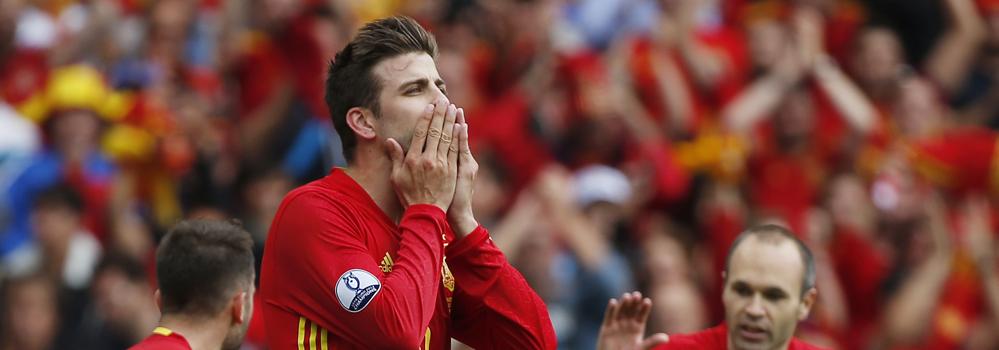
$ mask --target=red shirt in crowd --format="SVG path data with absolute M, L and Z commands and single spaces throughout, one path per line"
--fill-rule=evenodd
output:
M 164 327 L 158 327 L 154 329 L 152 334 L 139 343 L 128 349 L 132 350 L 192 350 L 187 340 L 182 335 Z
M 288 194 L 276 215 L 267 240 L 262 266 L 260 291 L 269 347 L 273 349 L 300 349 L 308 344 L 313 349 L 391 348 L 449 349 L 451 337 L 478 349 L 547 349 L 555 347 L 555 335 L 544 303 L 492 242 L 485 229 L 480 226 L 460 241 L 455 241 L 444 212 L 433 205 L 409 205 L 398 225 L 386 216 L 362 188 L 341 169 L 334 169 L 330 175 L 301 187 Z
M 682 350 L 686 349 L 709 350 L 723 350 L 727 349 L 727 328 L 725 324 L 720 325 L 697 333 L 680 335 L 671 335 L 668 343 L 656 347 L 655 350 Z M 788 345 L 787 350 L 820 350 L 823 349 L 803 342 L 793 337 Z

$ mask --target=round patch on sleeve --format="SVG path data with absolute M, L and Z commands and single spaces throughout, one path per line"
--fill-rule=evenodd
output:
M 381 283 L 373 274 L 361 269 L 351 269 L 344 273 L 337 282 L 335 289 L 336 295 L 341 306 L 346 310 L 350 312 L 355 313 L 362 311 L 380 291 Z

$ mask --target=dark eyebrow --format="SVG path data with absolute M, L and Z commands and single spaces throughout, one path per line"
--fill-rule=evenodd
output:
M 399 91 L 404 91 L 408 88 L 415 85 L 420 86 L 425 86 L 429 84 L 429 79 L 425 78 L 419 78 L 410 81 L 404 82 L 404 83 L 400 85 Z
M 777 296 L 783 297 L 788 296 L 788 292 L 787 294 L 783 289 L 776 287 L 769 287 L 764 290 L 764 293 L 769 294 L 773 294 Z
M 751 289 L 756 290 L 761 290 L 759 291 L 766 294 L 771 293 L 779 294 L 782 296 L 788 296 L 789 294 L 783 289 L 779 287 L 773 286 L 765 286 L 761 288 L 755 287 L 744 281 L 740 280 L 737 280 L 732 283 L 732 287 L 742 287 Z

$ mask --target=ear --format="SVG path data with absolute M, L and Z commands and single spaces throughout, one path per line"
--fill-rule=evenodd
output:
M 158 311 L 159 309 L 162 314 L 162 298 L 160 289 L 157 288 L 154 293 L 155 304 L 156 304 Z
M 242 324 L 248 321 L 250 316 L 245 308 L 245 304 L 250 302 L 248 299 L 248 292 L 242 291 L 232 298 L 230 305 L 230 310 L 232 314 L 232 319 L 234 324 Z
M 360 139 L 372 140 L 377 136 L 373 113 L 369 109 L 361 107 L 354 107 L 347 110 L 346 120 L 347 124 Z
M 804 321 L 809 316 L 810 310 L 817 298 L 817 289 L 813 287 L 806 292 L 798 306 L 798 321 Z

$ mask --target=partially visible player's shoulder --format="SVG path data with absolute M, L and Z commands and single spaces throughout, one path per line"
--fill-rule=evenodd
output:
M 796 338 L 792 338 L 791 342 L 789 345 L 788 350 L 827 350 L 827 349 L 806 343 Z
M 326 197 L 335 196 L 337 192 L 334 187 L 330 186 L 327 178 L 321 178 L 295 188 L 287 193 L 284 198 L 282 205 L 287 205 L 296 201 L 310 201 Z
M 692 350 L 696 349 L 713 350 L 725 350 L 727 345 L 726 336 L 726 330 L 724 324 L 695 333 L 670 335 L 667 343 L 656 348 L 656 350 Z
M 186 339 L 178 334 L 167 329 L 158 327 L 152 334 L 139 343 L 132 346 L 128 350 L 190 350 L 192 349 Z
M 281 212 L 288 208 L 293 207 L 296 209 L 294 214 L 301 214 L 302 211 L 330 209 L 347 209 L 340 206 L 350 201 L 348 197 L 344 192 L 337 189 L 335 185 L 331 185 L 327 178 L 322 178 L 298 187 L 289 192 L 285 196 L 280 206 L 278 216 L 281 216 Z

